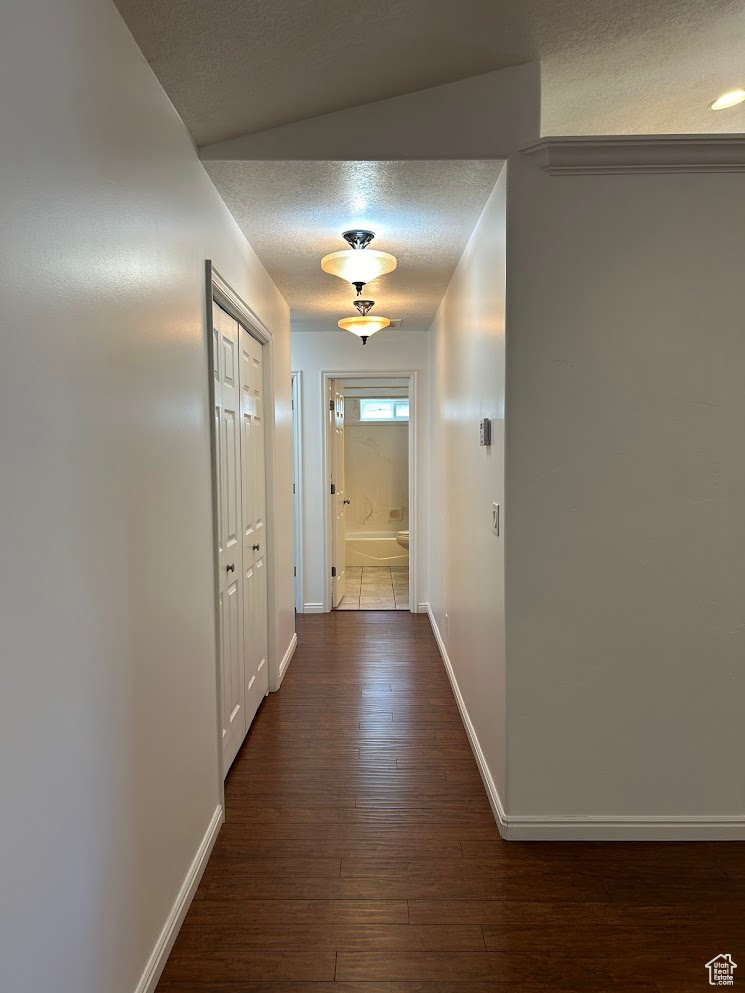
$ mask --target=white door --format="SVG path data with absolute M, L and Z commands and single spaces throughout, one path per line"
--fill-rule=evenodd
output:
M 295 612 L 302 612 L 303 606 L 301 602 L 300 533 L 301 535 L 300 518 L 301 511 L 300 502 L 300 478 L 299 465 L 300 461 L 299 420 L 300 415 L 299 406 L 299 398 L 300 394 L 298 373 L 292 373 L 292 416 L 293 438 L 293 512 L 294 564 L 294 578 Z
M 249 726 L 268 689 L 268 669 L 267 552 L 263 369 L 261 344 L 241 326 L 240 331 L 240 406 L 241 428 L 243 581 L 245 649 L 244 657 L 246 725 Z
M 344 423 L 344 392 L 337 382 L 332 381 L 331 386 L 330 409 L 332 436 L 333 440 L 331 466 L 331 491 L 333 528 L 332 551 L 332 605 L 335 609 L 345 594 L 345 509 L 346 505 L 345 488 Z
M 214 365 L 218 538 L 220 641 L 222 690 L 221 710 L 224 772 L 229 769 L 245 736 L 247 727 L 244 689 L 243 578 L 239 406 L 239 324 L 215 304 L 213 308 L 213 361 Z

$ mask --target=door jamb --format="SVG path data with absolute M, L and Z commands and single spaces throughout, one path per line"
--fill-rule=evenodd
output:
M 206 260 L 205 267 L 206 281 L 205 316 L 209 393 L 209 414 L 212 496 L 213 602 L 214 606 L 217 703 L 218 767 L 221 802 L 224 810 L 224 775 L 222 755 L 222 681 L 220 647 L 217 479 L 217 469 L 214 409 L 215 401 L 213 347 L 213 300 L 263 345 L 263 387 L 264 391 L 265 459 L 268 555 L 267 564 L 268 679 L 270 692 L 279 688 L 279 663 L 276 626 L 278 598 L 277 541 L 275 513 L 276 475 L 275 446 L 275 413 L 273 339 L 271 331 L 222 275 L 211 260 Z
M 332 608 L 331 563 L 331 517 L 328 490 L 330 474 L 330 420 L 328 416 L 328 391 L 330 381 L 336 379 L 378 379 L 407 378 L 409 395 L 408 453 L 409 513 L 410 540 L 409 545 L 409 583 L 410 613 L 418 612 L 417 581 L 419 568 L 418 501 L 418 454 L 417 437 L 420 412 L 417 388 L 418 370 L 405 370 L 321 371 L 323 525 L 323 551 L 324 593 L 323 612 L 330 612 Z
M 295 613 L 304 613 L 303 536 L 303 393 L 302 371 L 292 371 L 293 433 L 293 453 L 295 492 L 294 496 L 295 530 L 296 541 L 294 558 L 297 571 L 295 586 Z

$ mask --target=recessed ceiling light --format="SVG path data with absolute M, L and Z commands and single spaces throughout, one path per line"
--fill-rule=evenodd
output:
M 722 95 L 711 104 L 710 109 L 715 110 L 722 110 L 737 105 L 745 100 L 745 90 L 741 89 L 736 89 Z

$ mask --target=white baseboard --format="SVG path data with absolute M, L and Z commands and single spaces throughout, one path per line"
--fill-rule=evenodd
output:
M 292 639 L 279 667 L 278 682 L 278 689 L 281 684 L 287 669 L 293 657 L 298 641 L 297 634 L 293 633 Z
M 457 681 L 446 647 L 429 604 L 425 607 L 449 679 L 465 730 L 467 734 L 491 807 L 501 835 L 506 838 L 507 818 L 500 798 L 461 693 Z
M 581 816 L 509 815 L 503 836 L 506 840 L 529 841 L 555 840 L 563 841 L 745 841 L 745 817 L 739 815 L 725 816 L 609 816 L 593 815 Z
M 309 613 L 313 614 L 324 613 L 324 603 L 305 603 L 303 609 L 303 613 Z
M 203 874 L 221 827 L 224 820 L 223 807 L 218 805 L 200 845 L 140 980 L 134 993 L 153 993 L 156 987 Z
M 424 603 L 419 603 L 417 609 L 417 613 L 424 613 L 429 614 L 429 603 L 423 602 Z
M 457 680 L 443 640 L 429 605 L 427 612 L 453 691 L 500 833 L 506 841 L 678 841 L 745 840 L 745 815 L 702 816 L 690 815 L 657 816 L 551 815 L 514 815 L 506 813 L 494 783 L 458 686 Z

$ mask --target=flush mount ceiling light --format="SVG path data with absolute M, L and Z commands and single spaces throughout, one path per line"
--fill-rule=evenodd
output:
M 710 105 L 710 109 L 715 110 L 721 110 L 729 108 L 745 101 L 745 90 L 741 89 L 736 89 L 722 95 L 718 98 Z
M 375 278 L 393 271 L 397 266 L 397 260 L 390 254 L 366 248 L 374 238 L 374 232 L 363 230 L 350 230 L 343 233 L 344 238 L 352 248 L 327 255 L 321 260 L 321 266 L 324 271 L 346 280 L 356 287 L 358 295 L 361 295 L 363 286 Z
M 369 336 L 386 327 L 390 326 L 391 322 L 388 318 L 368 315 L 374 305 L 374 301 L 368 300 L 355 300 L 354 304 L 360 315 L 339 320 L 338 325 L 341 329 L 352 332 L 360 337 L 364 346 Z

